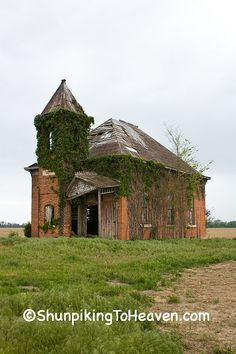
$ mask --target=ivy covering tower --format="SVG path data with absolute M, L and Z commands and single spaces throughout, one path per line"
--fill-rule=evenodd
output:
M 65 194 L 65 190 L 68 184 L 73 177 L 75 172 L 80 170 L 82 161 L 88 157 L 89 143 L 88 139 L 91 125 L 94 121 L 92 117 L 86 115 L 83 109 L 77 101 L 69 89 L 66 84 L 66 80 L 62 80 L 60 85 L 44 109 L 42 113 L 36 116 L 34 121 L 37 132 L 37 146 L 36 153 L 38 160 L 38 164 L 45 169 L 55 173 L 59 183 L 59 194 L 60 208 L 62 209 L 64 202 Z

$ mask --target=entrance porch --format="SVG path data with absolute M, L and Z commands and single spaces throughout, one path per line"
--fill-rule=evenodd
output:
M 71 205 L 71 228 L 73 234 L 83 236 L 92 236 L 96 235 L 104 237 L 111 237 L 115 239 L 118 238 L 118 227 L 119 199 L 115 193 L 116 189 L 119 185 L 119 182 L 104 176 L 100 176 L 93 172 L 80 172 L 75 174 L 75 176 L 68 188 L 67 193 L 67 197 Z

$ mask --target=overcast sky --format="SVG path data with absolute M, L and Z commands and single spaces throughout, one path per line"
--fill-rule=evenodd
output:
M 199 148 L 199 159 L 204 163 L 214 159 L 214 163 L 208 174 L 212 179 L 207 186 L 207 206 L 212 209 L 215 217 L 227 220 L 236 220 L 236 167 L 235 163 L 236 141 L 235 137 L 236 125 L 236 0 L 118 0 L 75 0 L 59 1 L 9 0 L 1 3 L 0 16 L 0 151 L 0 220 L 20 223 L 30 221 L 31 189 L 31 175 L 22 169 L 35 161 L 36 136 L 33 122 L 34 116 L 40 113 L 60 83 L 61 79 L 65 78 L 70 89 L 88 114 L 94 116 L 97 125 L 110 118 L 122 119 L 137 125 L 168 148 L 164 125 L 177 126 L 190 141 Z

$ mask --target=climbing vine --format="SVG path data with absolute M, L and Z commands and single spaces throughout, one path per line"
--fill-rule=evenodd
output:
M 83 170 L 89 170 L 94 171 L 101 175 L 103 175 L 119 180 L 120 184 L 119 190 L 116 192 L 120 195 L 128 197 L 132 192 L 132 185 L 134 180 L 137 176 L 141 176 L 142 182 L 142 187 L 144 191 L 148 191 L 153 184 L 159 184 L 159 178 L 161 171 L 164 171 L 164 167 L 162 164 L 151 161 L 147 161 L 140 159 L 127 155 L 109 155 L 107 156 L 90 158 L 83 162 L 82 167 Z
M 91 125 L 94 121 L 92 117 L 88 116 L 84 113 L 79 114 L 61 108 L 50 113 L 43 115 L 37 115 L 34 121 L 37 132 L 37 146 L 36 153 L 38 160 L 38 164 L 43 168 L 51 171 L 55 173 L 58 179 L 59 187 L 59 197 L 60 219 L 63 219 L 63 208 L 65 200 L 65 191 L 68 184 L 73 177 L 74 173 L 81 168 L 81 161 L 87 158 L 88 154 L 89 146 L 88 138 Z
M 68 181 L 75 171 L 79 169 L 82 160 L 87 159 L 89 144 L 88 139 L 90 127 L 93 122 L 93 118 L 88 116 L 85 114 L 79 114 L 63 109 L 59 109 L 57 110 L 45 115 L 37 115 L 35 118 L 35 126 L 37 130 L 37 148 L 36 153 L 38 158 L 38 162 L 40 166 L 54 172 L 60 181 Z
M 204 196 L 204 178 L 199 172 L 189 174 L 178 171 L 167 169 L 162 164 L 152 161 L 147 161 L 126 155 L 112 155 L 101 157 L 89 158 L 81 165 L 82 169 L 94 171 L 101 175 L 104 175 L 118 180 L 121 184 L 116 194 L 128 197 L 128 205 L 129 225 L 131 238 L 142 238 L 142 224 L 148 221 L 152 226 L 152 237 L 155 238 L 165 237 L 174 233 L 178 237 L 180 235 L 185 236 L 188 223 L 188 218 L 186 212 L 189 208 L 195 194 L 200 198 Z M 176 220 L 175 225 L 168 225 L 167 218 L 167 211 L 169 207 L 168 196 L 172 196 L 172 207 L 176 216 Z M 145 209 L 148 216 L 146 221 L 144 215 Z
M 189 174 L 182 172 L 166 169 L 163 164 L 153 161 L 148 161 L 140 159 L 127 155 L 108 155 L 108 156 L 89 158 L 81 163 L 81 170 L 89 170 L 94 171 L 101 175 L 105 175 L 112 178 L 119 180 L 120 184 L 118 194 L 129 197 L 133 190 L 132 186 L 136 178 L 141 179 L 142 189 L 146 192 L 150 191 L 150 189 L 154 187 L 164 188 L 161 185 L 161 181 L 166 178 L 170 179 L 170 176 L 174 176 L 174 180 L 178 179 L 185 186 L 187 198 L 189 202 L 196 191 L 200 197 L 201 195 L 201 189 L 200 187 L 204 179 L 202 175 L 196 171 L 196 173 Z

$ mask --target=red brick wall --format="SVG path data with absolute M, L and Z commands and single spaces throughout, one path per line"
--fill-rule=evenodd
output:
M 64 208 L 64 212 L 63 229 L 63 236 L 71 236 L 72 232 L 71 225 L 71 206 L 69 202 L 67 201 Z
M 129 232 L 128 212 L 128 202 L 126 197 L 120 197 L 118 201 L 118 206 L 117 217 L 118 221 L 117 230 L 117 238 L 120 240 L 126 240 L 130 239 Z
M 38 172 L 34 172 L 32 175 L 32 191 L 31 210 L 31 233 L 33 237 L 38 237 L 39 235 L 39 231 L 38 227 L 39 221 L 39 193 L 40 195 L 39 186 L 39 181 Z
M 47 237 L 52 236 L 56 237 L 59 236 L 59 231 L 57 226 L 54 230 L 48 230 L 46 233 L 37 227 L 44 224 L 44 210 L 46 205 L 50 204 L 54 206 L 54 217 L 59 219 L 59 200 L 57 192 L 58 188 L 58 183 L 57 178 L 45 174 L 41 168 L 36 172 L 34 172 L 32 176 L 32 237 Z M 205 198 L 201 199 L 196 196 L 194 202 L 195 223 L 197 227 L 190 227 L 185 230 L 185 235 L 181 235 L 181 236 L 192 237 L 204 237 L 206 232 L 205 223 Z M 120 197 L 117 202 L 117 238 L 120 240 L 130 240 L 129 230 L 128 209 L 128 202 L 126 197 Z M 71 206 L 69 202 L 67 202 L 64 209 L 63 214 L 64 214 L 62 235 L 67 236 L 71 236 Z M 171 238 L 179 236 L 174 228 L 167 228 L 164 224 L 159 231 L 160 237 L 167 237 Z M 151 229 L 149 228 L 143 230 L 143 239 L 149 239 Z M 164 220 L 164 219 L 161 215 L 160 218 Z
M 58 226 L 53 230 L 48 230 L 46 233 L 37 226 L 44 225 L 44 214 L 45 206 L 51 204 L 54 208 L 54 218 L 59 218 L 59 211 L 58 206 L 59 202 L 58 195 L 56 192 L 58 189 L 58 183 L 57 178 L 49 175 L 44 175 L 43 169 L 39 168 L 37 175 L 32 175 L 32 236 L 35 237 L 39 236 L 40 237 L 58 236 Z
M 200 238 L 205 236 L 206 234 L 206 227 L 205 222 L 206 224 L 205 213 L 205 198 L 199 199 L 201 198 L 195 197 L 194 202 L 194 213 L 195 223 L 195 227 L 190 227 L 187 229 L 187 233 L 186 236 L 189 237 L 198 237 Z
M 194 209 L 195 225 L 190 227 L 190 226 L 184 231 L 183 235 L 179 235 L 177 231 L 173 225 L 173 227 L 169 227 L 161 221 L 158 225 L 161 225 L 158 231 L 160 238 L 168 237 L 169 238 L 192 237 L 204 237 L 206 233 L 205 218 L 205 198 L 199 198 L 196 196 L 194 200 Z M 129 230 L 128 207 L 128 202 L 126 197 L 120 197 L 118 204 L 118 240 L 130 240 Z M 143 239 L 149 239 L 151 232 L 151 227 L 147 227 L 143 229 Z M 161 215 L 159 220 L 166 220 Z

